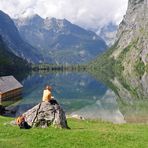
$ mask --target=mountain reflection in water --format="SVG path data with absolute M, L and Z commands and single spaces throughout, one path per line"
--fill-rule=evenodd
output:
M 24 94 L 23 99 L 16 104 L 10 106 L 7 108 L 12 108 L 17 111 L 15 117 L 21 114 L 35 105 L 41 101 L 43 89 L 46 84 L 52 85 L 53 89 L 53 94 L 55 98 L 63 107 L 67 114 L 74 115 L 79 115 L 85 118 L 94 119 L 98 119 L 108 121 L 115 123 L 138 122 L 144 123 L 148 122 L 148 115 L 147 117 L 148 109 L 148 99 L 146 99 L 148 92 L 148 75 L 145 74 L 141 79 L 131 80 L 127 88 L 127 85 L 117 78 L 111 79 L 107 79 L 105 80 L 100 78 L 96 78 L 84 72 L 83 73 L 77 72 L 67 72 L 63 73 L 45 73 L 47 74 L 39 73 L 32 73 L 26 78 L 21 81 L 24 87 Z M 139 87 L 136 90 L 135 87 Z
M 124 117 L 120 111 L 118 107 L 118 103 L 117 103 L 115 94 L 110 90 L 107 90 L 107 91 L 104 96 L 100 99 L 99 99 L 94 103 L 96 104 L 89 105 L 84 107 L 79 110 L 72 113 L 72 116 L 76 114 L 77 115 L 81 116 L 88 119 L 100 119 L 113 122 L 114 123 L 126 123 L 126 120 L 125 122 Z

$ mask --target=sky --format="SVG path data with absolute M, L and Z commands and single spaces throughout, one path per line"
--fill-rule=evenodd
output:
M 90 29 L 96 29 L 103 26 L 109 24 L 107 23 L 112 22 L 118 25 L 121 21 L 126 12 L 128 1 L 129 0 L 0 0 L 0 10 L 1 10 L 8 14 L 13 18 L 21 17 L 25 17 L 29 15 L 38 14 L 42 17 L 44 18 L 49 17 L 54 17 L 59 19 L 63 19 L 64 18 L 72 22 L 73 23 L 85 28 Z

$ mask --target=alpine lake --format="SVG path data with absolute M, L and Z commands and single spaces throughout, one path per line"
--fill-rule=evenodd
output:
M 66 71 L 62 72 L 58 71 L 39 72 L 31 72 L 23 77 L 15 77 L 20 81 L 23 86 L 23 95 L 21 99 L 17 100 L 11 100 L 6 102 L 2 102 L 8 109 L 12 109 L 17 111 L 12 115 L 16 117 L 42 101 L 43 90 L 46 85 L 49 85 L 53 87 L 52 94 L 57 101 L 58 101 L 65 111 L 67 115 L 74 116 L 80 116 L 86 119 L 91 119 L 107 121 L 115 123 L 148 123 L 148 74 L 145 73 L 141 78 L 132 81 L 133 83 L 126 84 L 116 77 L 113 79 L 106 78 L 105 82 L 101 75 L 96 77 L 88 72 L 82 71 Z M 138 89 L 133 89 L 136 87 Z

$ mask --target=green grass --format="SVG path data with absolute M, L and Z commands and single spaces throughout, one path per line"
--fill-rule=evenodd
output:
M 146 70 L 144 62 L 143 63 L 142 59 L 137 59 L 135 66 L 135 69 L 137 73 L 139 76 L 143 76 Z
M 59 129 L 52 128 L 44 129 L 36 128 L 28 130 L 21 130 L 17 127 L 14 127 L 6 124 L 6 126 L 4 123 L 8 122 L 13 119 L 2 117 L 0 115 L 0 148 L 14 148 L 12 147 L 19 148 L 54 148 L 108 148 L 140 148 L 144 148 L 148 147 L 148 125 L 144 124 L 129 124 L 115 125 L 115 124 L 98 121 L 81 121 L 72 119 L 68 119 L 68 123 L 71 128 L 71 130 Z

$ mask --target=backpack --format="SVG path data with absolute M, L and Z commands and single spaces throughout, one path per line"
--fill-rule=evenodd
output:
M 22 121 L 19 125 L 20 129 L 30 129 L 31 127 L 32 126 L 28 125 L 29 124 L 25 121 Z
M 25 120 L 25 117 L 24 116 L 20 116 L 16 119 L 16 123 L 20 128 L 21 129 L 30 129 L 32 127 L 29 125 L 28 124 Z
M 22 124 L 20 123 L 26 120 L 25 119 L 24 116 L 19 116 L 16 120 L 16 124 L 18 125 Z

